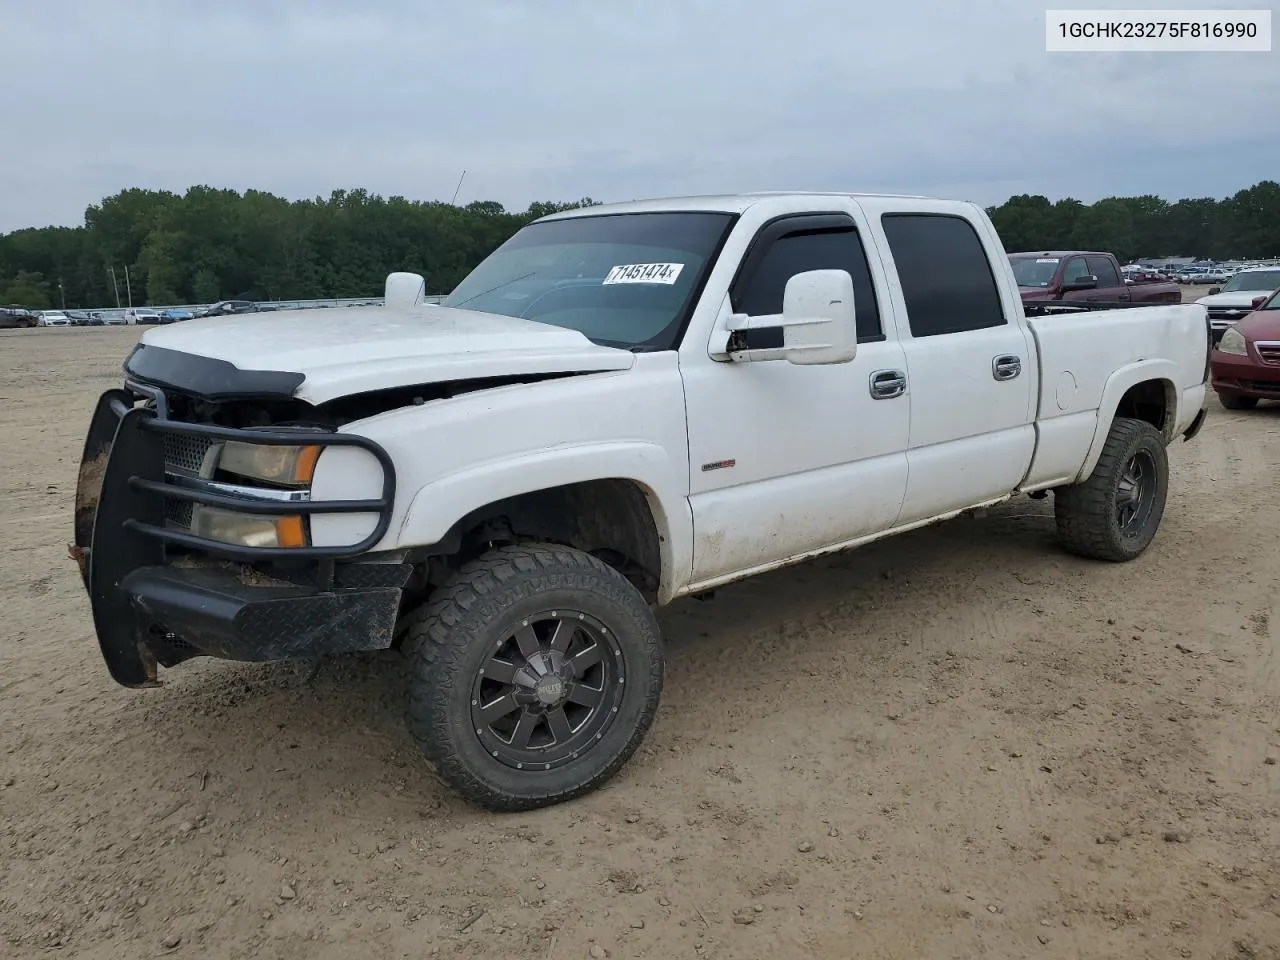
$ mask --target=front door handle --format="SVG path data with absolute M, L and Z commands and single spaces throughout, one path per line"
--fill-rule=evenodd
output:
M 1002 355 L 994 358 L 992 362 L 992 373 L 995 380 L 1002 381 L 1010 380 L 1020 376 L 1022 365 L 1020 357 L 1012 355 Z
M 903 395 L 906 391 L 907 382 L 905 371 L 891 370 L 879 370 L 872 373 L 869 379 L 869 388 L 871 397 L 876 400 L 893 398 Z

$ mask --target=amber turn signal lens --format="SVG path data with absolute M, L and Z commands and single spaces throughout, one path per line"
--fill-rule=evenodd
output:
M 295 515 L 276 518 L 275 524 L 278 547 L 306 547 L 306 540 L 303 517 Z

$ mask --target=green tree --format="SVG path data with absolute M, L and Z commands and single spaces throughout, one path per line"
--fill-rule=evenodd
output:
M 46 309 L 51 306 L 50 295 L 50 285 L 39 272 L 19 271 L 13 278 L 0 287 L 0 305 L 16 304 L 32 309 Z
M 114 269 L 123 301 L 128 269 L 135 303 L 211 302 L 221 298 L 288 299 L 378 295 L 389 271 L 405 270 L 423 273 L 431 293 L 447 293 L 484 257 L 524 225 L 539 217 L 597 204 L 590 196 L 569 202 L 537 201 L 521 212 L 509 211 L 493 200 L 461 205 L 374 195 L 361 188 L 337 190 L 326 196 L 292 202 L 262 191 L 243 192 L 196 184 L 182 194 L 141 189 L 127 189 L 87 208 L 83 227 L 26 229 L 0 236 L 0 289 L 8 300 L 43 306 L 61 302 L 58 283 L 69 307 L 95 307 L 116 303 L 110 271 Z M 1113 197 L 1088 205 L 1070 198 L 1053 201 L 1042 195 L 1018 195 L 988 211 L 1007 249 L 1033 251 L 1079 246 L 1109 250 L 1123 259 L 1183 255 L 1253 258 L 1280 256 L 1280 183 L 1263 181 L 1224 199 L 1198 198 L 1170 203 L 1156 196 Z
M 221 299 L 218 279 L 215 273 L 209 268 L 202 268 L 194 275 L 191 302 L 202 304 L 214 303 Z

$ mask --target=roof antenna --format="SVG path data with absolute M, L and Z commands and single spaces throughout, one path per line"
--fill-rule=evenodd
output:
M 456 200 L 466 173 L 466 169 L 463 170 L 452 198 L 451 197 L 450 205 L 455 205 Z

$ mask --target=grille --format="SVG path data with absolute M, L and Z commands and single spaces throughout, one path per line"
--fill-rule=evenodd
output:
M 1248 389 L 1258 393 L 1273 394 L 1280 398 L 1280 380 L 1276 381 L 1264 381 L 1240 380 L 1241 385 Z
M 1280 342 L 1269 342 L 1267 343 L 1255 343 L 1255 347 L 1258 353 L 1260 358 L 1264 363 L 1272 365 L 1280 365 Z
M 206 455 L 216 441 L 207 438 L 176 433 L 165 433 L 164 440 L 166 469 L 171 472 L 178 472 L 193 476 L 199 476 Z
M 166 498 L 165 503 L 165 515 L 169 524 L 184 530 L 190 530 L 193 508 L 192 502 Z
M 1207 311 L 1210 321 L 1220 323 L 1233 323 L 1241 318 L 1250 312 L 1247 308 L 1216 308 L 1210 307 Z

